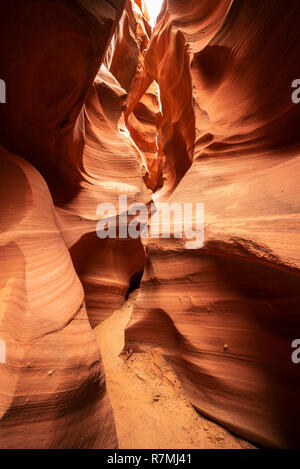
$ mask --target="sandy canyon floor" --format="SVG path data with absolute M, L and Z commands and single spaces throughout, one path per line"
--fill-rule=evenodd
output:
M 113 315 L 94 329 L 101 351 L 105 369 L 107 382 L 107 387 L 115 416 L 116 426 L 120 449 L 220 449 L 225 448 L 232 449 L 255 448 L 251 444 L 232 434 L 225 429 L 202 416 L 198 414 L 188 401 L 178 380 L 172 369 L 167 364 L 158 350 L 154 349 L 150 352 L 133 354 L 129 357 L 119 356 L 124 346 L 124 331 L 132 313 L 134 301 L 134 293 L 121 309 L 115 311 Z

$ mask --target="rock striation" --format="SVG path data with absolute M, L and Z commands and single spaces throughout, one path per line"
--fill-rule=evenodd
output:
M 106 389 L 104 371 L 95 333 L 104 321 L 123 305 L 131 290 L 138 289 L 130 321 L 125 334 L 125 351 L 162 354 L 177 375 L 190 402 L 202 414 L 259 446 L 281 448 L 299 446 L 299 369 L 291 360 L 292 344 L 300 327 L 300 197 L 298 179 L 300 164 L 299 119 L 300 107 L 293 102 L 291 85 L 298 73 L 300 8 L 298 0 L 201 0 L 165 0 L 156 25 L 152 31 L 144 0 L 12 0 L 4 5 L 0 19 L 0 76 L 6 86 L 6 102 L 0 104 L 0 343 L 5 345 L 5 360 L 0 359 L 0 448 L 116 448 L 118 444 L 112 409 Z M 203 203 L 205 211 L 204 246 L 188 250 L 185 239 L 176 239 L 174 223 L 170 240 L 161 229 L 158 239 L 97 238 L 97 223 L 106 216 L 97 209 L 101 202 L 117 206 L 117 215 L 124 215 L 124 209 L 118 205 L 120 195 L 126 195 L 129 203 Z
M 143 240 L 148 249 L 144 275 L 132 318 L 126 333 L 126 347 L 144 351 L 153 346 L 159 347 L 179 376 L 193 405 L 203 414 L 259 445 L 273 447 L 294 447 L 300 444 L 297 428 L 300 412 L 297 397 L 300 390 L 299 370 L 291 359 L 291 345 L 300 325 L 300 253 L 299 222 L 300 196 L 297 178 L 300 163 L 298 122 L 300 109 L 291 101 L 291 84 L 297 75 L 296 57 L 300 52 L 299 31 L 300 11 L 297 1 L 283 2 L 235 0 L 231 1 L 186 1 L 166 0 L 144 59 L 144 68 L 139 78 L 140 90 L 132 98 L 135 104 L 153 79 L 159 84 L 163 116 L 158 126 L 166 161 L 164 172 L 164 186 L 155 195 L 155 201 L 166 200 L 170 203 L 203 202 L 205 209 L 205 242 L 203 248 L 196 251 L 186 249 L 184 242 L 174 239 Z
M 0 315 L 0 337 L 6 344 L 6 361 L 0 365 L 0 442 L 1 448 L 116 448 L 117 442 L 113 415 L 106 391 L 104 372 L 98 346 L 87 316 L 84 291 L 66 245 L 67 237 L 60 227 L 68 225 L 69 220 L 77 220 L 85 206 L 85 217 L 89 219 L 93 202 L 93 165 L 96 156 L 86 157 L 85 151 L 93 124 L 93 115 L 85 134 L 86 100 L 90 96 L 92 115 L 100 79 L 93 84 L 124 6 L 122 1 L 28 1 L 13 0 L 3 7 L 1 17 L 1 72 L 7 88 L 7 102 L 0 110 L 0 140 L 1 144 L 0 167 L 1 186 L 0 279 L 1 304 Z M 115 101 L 122 98 L 122 93 L 109 76 L 110 91 Z M 69 248 L 90 231 L 86 230 L 70 242 Z M 128 162 L 130 168 L 139 166 L 134 162 Z M 109 128 L 111 133 L 115 132 L 113 122 Z M 87 191 L 88 179 L 91 187 Z

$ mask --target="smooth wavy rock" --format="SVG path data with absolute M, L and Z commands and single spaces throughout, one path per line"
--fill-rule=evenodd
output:
M 93 82 L 105 55 L 107 48 L 124 8 L 124 0 L 76 0 L 71 2 L 67 0 L 13 0 L 2 6 L 0 22 L 1 37 L 0 46 L 0 60 L 1 78 L 6 82 L 7 94 L 6 105 L 1 107 L 0 118 L 0 141 L 3 146 L 27 160 L 37 168 L 47 182 L 56 203 L 64 203 L 72 198 L 79 190 L 81 178 L 79 169 L 81 163 L 83 143 L 74 129 L 89 89 Z
M 73 134 L 76 152 L 80 151 L 80 156 L 75 162 L 80 181 L 77 192 L 57 208 L 61 232 L 70 252 L 76 270 L 84 288 L 88 316 L 93 327 L 105 319 L 124 302 L 132 281 L 139 272 L 143 270 L 145 254 L 140 240 L 98 239 L 96 235 L 97 223 L 106 214 L 98 211 L 98 204 L 103 203 L 114 204 L 118 216 L 124 210 L 119 207 L 119 195 L 127 196 L 128 206 L 135 202 L 146 203 L 150 200 L 151 195 L 144 183 L 143 178 L 149 173 L 145 156 L 132 138 L 125 124 L 123 113 L 126 107 L 127 97 L 126 87 L 131 83 L 142 50 L 149 41 L 145 26 L 147 23 L 137 5 L 128 1 L 107 52 L 104 61 L 85 99 L 84 105 L 76 122 Z M 124 50 L 136 50 L 137 60 L 130 65 L 121 65 L 120 61 L 124 55 Z M 155 143 L 155 123 L 152 138 Z
M 145 51 L 148 46 L 151 34 L 151 27 L 148 19 L 145 15 L 144 5 L 140 2 L 135 0 L 125 2 L 125 7 L 117 28 L 111 41 L 107 51 L 104 63 L 123 88 L 127 91 L 131 88 L 137 69 L 140 57 Z
M 71 254 L 73 262 L 84 288 L 88 315 L 93 327 L 106 318 L 123 303 L 130 285 L 130 278 L 137 272 L 143 270 L 145 254 L 140 240 L 99 239 L 96 234 L 97 222 L 108 214 L 103 210 L 97 210 L 100 203 L 111 203 L 116 209 L 116 215 L 122 214 L 123 209 L 119 205 L 119 196 L 127 196 L 128 207 L 135 202 L 146 203 L 151 199 L 142 178 L 144 163 L 143 156 L 134 143 L 124 125 L 122 114 L 127 94 L 103 64 L 88 95 L 76 128 L 84 143 L 81 173 L 82 180 L 79 192 L 66 204 L 57 210 L 62 234 Z
M 7 448 L 116 448 L 117 441 L 111 407 L 106 393 L 104 374 L 100 353 L 87 316 L 84 292 L 66 245 L 70 248 L 93 229 L 95 234 L 96 207 L 104 198 L 99 197 L 99 188 L 106 179 L 101 173 L 98 178 L 94 176 L 95 152 L 87 157 L 87 134 L 92 141 L 97 85 L 92 86 L 105 55 L 108 45 L 124 9 L 124 1 L 118 0 L 59 1 L 13 0 L 2 7 L 1 20 L 0 63 L 7 90 L 7 103 L 0 108 L 0 141 L 6 148 L 1 149 L 0 161 L 1 169 L 1 232 L 0 236 L 1 280 L 0 339 L 6 346 L 6 363 L 0 363 L 0 413 L 0 446 Z M 128 155 L 130 188 L 138 184 L 140 193 L 145 191 L 139 165 L 134 158 Z M 125 92 L 113 82 L 111 113 L 107 104 L 108 120 L 116 115 L 114 105 L 122 102 Z M 115 137 L 116 119 L 112 119 L 113 123 L 102 129 Z M 87 223 L 80 224 L 80 234 L 76 230 L 76 222 L 81 221 L 82 211 Z M 83 106 L 91 95 L 90 115 Z M 125 142 L 126 151 L 136 151 L 133 144 L 129 149 Z M 66 226 L 74 235 L 66 237 Z M 7 149 L 16 153 L 23 158 L 12 155 Z M 104 172 L 108 169 L 103 159 Z M 103 183 L 103 194 L 108 191 Z
M 163 172 L 166 160 L 162 147 L 160 136 L 157 130 L 162 117 L 160 107 L 157 84 L 153 82 L 135 107 L 129 111 L 125 110 L 125 118 L 126 126 L 129 131 L 131 136 L 144 157 L 146 168 L 146 172 L 144 176 L 144 181 L 146 185 L 153 193 L 162 187 L 164 182 L 163 177 Z
M 0 260 L 1 264 L 0 283 L 0 338 L 6 345 L 5 363 L 0 363 L 0 448 L 115 448 L 117 444 L 113 415 L 107 395 L 100 353 L 86 313 L 83 288 L 76 274 L 68 251 L 57 227 L 54 207 L 47 185 L 40 175 L 29 163 L 1 148 L 0 169 L 1 188 L 0 219 Z
M 133 95 L 135 95 L 140 73 L 143 69 L 144 57 L 148 47 L 152 31 L 144 3 L 132 0 L 126 2 L 125 9 L 107 52 L 104 63 L 120 84 L 128 93 L 125 115 L 125 125 L 141 154 L 144 164 L 144 180 L 147 187 L 153 191 L 162 186 L 162 174 L 165 160 L 158 136 L 158 122 L 161 118 L 159 98 L 157 85 L 151 84 L 137 104 L 132 105 Z
M 1 108 L 0 119 L 1 126 L 0 139 L 4 145 L 32 163 L 43 175 L 51 191 L 56 207 L 59 226 L 85 290 L 86 305 L 91 307 L 91 322 L 95 324 L 95 310 L 99 320 L 117 308 L 125 299 L 132 275 L 143 269 L 144 253 L 140 241 L 133 243 L 136 256 L 131 256 L 131 262 L 125 262 L 127 249 L 123 249 L 124 243 L 102 241 L 96 237 L 96 223 L 103 215 L 97 215 L 97 207 L 102 202 L 114 203 L 118 207 L 119 194 L 128 195 L 128 204 L 135 202 L 146 202 L 151 198 L 143 181 L 143 175 L 147 172 L 145 159 L 131 138 L 125 126 L 122 114 L 125 108 L 127 94 L 114 76 L 104 65 L 99 68 L 109 50 L 114 53 L 112 34 L 118 34 L 120 16 L 131 12 L 130 24 L 138 36 L 148 38 L 145 25 L 143 32 L 140 26 L 144 20 L 138 6 L 134 7 L 130 2 L 118 1 L 110 2 L 94 0 L 86 2 L 46 1 L 12 2 L 6 7 L 1 32 L 5 38 L 5 49 L 0 59 L 8 89 L 7 105 Z M 15 62 L 8 53 L 9 44 L 15 52 Z M 89 264 L 89 257 L 93 257 L 99 261 Z M 138 53 L 143 44 L 136 40 Z M 120 271 L 114 270 L 118 264 Z M 19 27 L 21 20 L 24 25 Z
M 156 80 L 160 87 L 163 119 L 160 131 L 167 162 L 165 186 L 155 196 L 156 201 L 205 203 L 205 242 L 202 249 L 188 250 L 184 240 L 153 239 L 146 243 L 147 257 L 145 271 L 132 319 L 126 333 L 126 347 L 141 351 L 157 345 L 174 366 L 192 403 L 202 413 L 240 435 L 260 445 L 272 447 L 294 447 L 300 444 L 298 428 L 300 409 L 297 401 L 300 389 L 299 370 L 291 361 L 292 345 L 300 325 L 300 241 L 299 230 L 300 196 L 297 175 L 300 169 L 299 120 L 300 107 L 293 104 L 291 98 L 291 84 L 298 72 L 295 59 L 299 54 L 299 31 L 300 11 L 298 1 L 283 2 L 235 0 L 231 1 L 188 1 L 166 0 L 145 59 L 145 68 L 140 80 L 140 91 L 134 98 L 138 101 L 149 81 Z
M 191 403 L 205 416 L 261 446 L 289 448 L 300 445 L 298 425 L 300 419 L 298 367 L 291 361 L 292 345 L 300 326 L 300 199 L 298 177 L 300 168 L 299 109 L 291 100 L 291 84 L 298 75 L 300 0 L 166 0 L 153 32 L 143 0 L 11 0 L 2 7 L 0 19 L 0 70 L 7 89 L 6 104 L 0 108 L 0 440 L 2 448 L 116 448 L 117 442 L 114 421 L 106 390 L 100 352 L 92 329 L 110 316 L 138 286 L 145 270 L 126 335 L 126 348 L 141 352 L 157 346 L 174 368 Z M 99 239 L 96 232 L 99 221 L 106 217 L 100 203 L 114 204 L 117 215 L 124 215 L 126 208 L 118 206 L 120 195 L 127 195 L 128 204 L 152 202 L 203 203 L 205 211 L 204 247 L 189 249 L 185 239 L 167 239 L 162 229 L 158 239 Z M 198 227 L 194 212 L 191 225 Z

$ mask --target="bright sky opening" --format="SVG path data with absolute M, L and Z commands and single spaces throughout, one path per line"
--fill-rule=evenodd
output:
M 157 17 L 160 11 L 162 6 L 163 0 L 145 0 L 145 1 L 149 15 L 151 26 L 154 27 L 156 22 Z

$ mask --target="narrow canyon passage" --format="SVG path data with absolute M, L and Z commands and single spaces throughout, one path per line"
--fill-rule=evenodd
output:
M 183 448 L 190 449 L 247 449 L 254 448 L 251 444 L 231 434 L 223 428 L 199 415 L 191 405 L 186 397 L 178 379 L 170 367 L 166 363 L 158 349 L 143 353 L 122 355 L 124 344 L 124 331 L 133 311 L 134 301 L 137 293 L 133 293 L 123 306 L 102 323 L 94 329 L 101 352 L 106 376 L 108 394 L 112 404 L 120 449 L 179 449 Z
M 300 44 L 300 0 L 74 0 L 12 0 L 4 2 L 0 19 L 0 82 L 2 86 L 0 108 L 0 448 L 74 449 L 287 448 L 300 447 L 299 363 L 300 299 L 300 156 L 298 84 Z
M 158 348 L 136 354 L 130 349 L 124 352 L 125 338 L 125 330 L 131 318 L 144 270 L 134 272 L 129 281 L 129 287 L 124 302 L 119 309 L 110 312 L 110 316 L 93 329 L 97 338 L 103 361 L 108 393 L 111 402 L 115 420 L 119 446 L 120 449 L 141 449 L 145 448 L 172 449 L 186 448 L 191 449 L 214 449 L 229 448 L 233 449 L 254 448 L 250 443 L 230 433 L 225 429 L 197 413 L 188 400 L 171 366 L 167 364 Z M 144 178 L 145 185 L 152 189 L 154 197 L 156 192 L 161 189 L 160 184 L 153 181 L 161 179 L 159 172 L 163 170 L 163 165 L 158 163 L 163 151 L 158 145 L 158 132 L 157 128 L 158 112 L 162 112 L 158 84 L 153 82 L 140 98 L 135 107 L 131 109 L 132 114 L 126 113 L 128 126 L 124 134 L 124 138 L 130 135 L 139 151 L 149 159 L 148 149 L 152 151 L 151 160 L 144 160 L 148 173 Z M 156 18 L 162 4 L 160 0 L 156 2 L 146 2 L 152 26 L 154 27 Z M 127 107 L 130 109 L 130 95 L 143 94 L 139 89 L 139 79 L 131 85 Z M 119 60 L 119 68 L 125 67 L 125 56 Z M 155 110 L 157 117 L 152 116 Z

